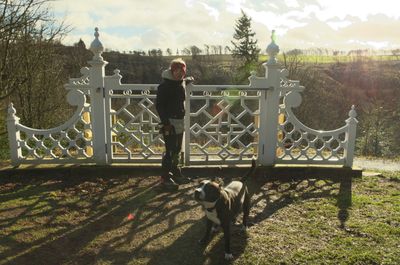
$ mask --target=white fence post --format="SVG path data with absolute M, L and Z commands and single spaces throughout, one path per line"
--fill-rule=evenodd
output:
M 357 114 L 355 110 L 355 106 L 353 104 L 349 113 L 349 117 L 346 121 L 347 127 L 348 125 L 347 131 L 345 135 L 346 145 L 344 152 L 345 163 L 344 166 L 347 167 L 352 167 L 353 163 L 354 154 L 356 137 L 356 129 L 358 122 L 356 118 Z
M 190 131 L 191 133 L 190 126 L 190 107 L 191 109 L 190 101 L 190 97 L 192 89 L 192 83 L 191 83 L 187 85 L 186 89 L 185 108 L 184 127 L 185 130 L 184 135 L 183 143 L 184 147 L 184 165 L 189 167 L 190 163 Z
M 106 124 L 105 117 L 108 113 L 105 109 L 105 91 L 104 87 L 105 67 L 109 62 L 104 61 L 101 55 L 104 49 L 102 44 L 97 37 L 99 37 L 98 28 L 95 28 L 95 38 L 91 44 L 90 49 L 94 55 L 91 61 L 87 62 L 91 65 L 89 74 L 90 86 L 90 103 L 92 106 L 91 111 L 93 131 L 93 139 L 94 159 L 97 164 L 103 165 L 108 163 L 107 150 Z
M 18 129 L 17 131 L 17 125 L 19 124 L 19 120 L 21 120 L 15 115 L 16 111 L 12 103 L 11 103 L 8 108 L 7 122 L 8 138 L 10 150 L 11 159 L 11 163 L 14 167 L 19 165 L 19 159 L 22 157 L 21 148 L 19 144 L 20 138 L 20 133 Z
M 259 126 L 258 147 L 258 160 L 261 165 L 266 165 L 268 164 L 267 159 L 267 157 L 265 153 L 266 149 L 267 131 L 267 91 L 265 90 L 261 90 L 261 92 L 259 104 L 260 111 L 259 120 Z
M 278 130 L 279 95 L 280 89 L 280 67 L 277 63 L 276 56 L 279 52 L 279 48 L 275 43 L 274 30 L 271 37 L 272 42 L 268 45 L 267 50 L 269 57 L 268 62 L 263 64 L 266 69 L 267 88 L 261 92 L 260 105 L 260 117 L 259 140 L 259 152 L 258 150 L 259 163 L 264 166 L 270 166 L 274 164 L 276 159 L 277 136 Z

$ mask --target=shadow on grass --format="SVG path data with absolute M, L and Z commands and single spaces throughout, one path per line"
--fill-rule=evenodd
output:
M 171 265 L 178 264 L 191 265 L 214 264 L 229 264 L 233 261 L 226 261 L 224 258 L 224 241 L 222 232 L 216 232 L 213 236 L 208 245 L 201 245 L 197 242 L 204 232 L 205 226 L 205 219 L 201 219 L 201 224 L 197 222 L 190 226 L 183 235 L 178 238 L 173 244 L 152 254 L 152 257 L 149 264 L 160 264 Z M 231 229 L 231 249 L 235 259 L 239 257 L 245 250 L 247 243 L 247 234 L 243 232 L 237 227 Z
M 197 242 L 203 235 L 205 227 L 204 212 L 190 197 L 195 183 L 184 185 L 176 192 L 166 192 L 159 187 L 157 177 L 151 172 L 134 172 L 133 174 L 109 175 L 100 172 L 97 176 L 64 175 L 50 176 L 16 176 L 0 178 L 0 229 L 0 264 L 93 264 L 97 263 L 126 264 L 225 264 L 222 232 L 216 233 L 208 246 L 201 246 Z M 348 217 L 348 209 L 351 204 L 351 179 L 341 180 L 326 179 L 322 183 L 314 179 L 298 180 L 270 180 L 263 178 L 257 178 L 248 183 L 250 191 L 253 195 L 253 206 L 265 200 L 265 206 L 255 213 L 250 220 L 256 224 L 269 217 L 277 211 L 300 199 L 331 197 L 337 197 L 338 217 L 343 227 Z M 236 259 L 243 253 L 247 245 L 247 235 L 234 226 L 231 241 L 233 253 Z M 127 220 L 127 213 L 133 213 L 133 220 Z
M 345 228 L 345 224 L 349 217 L 349 214 L 348 209 L 352 204 L 352 179 L 350 178 L 351 179 L 342 180 L 340 183 L 339 192 L 337 198 L 337 206 L 339 209 L 338 214 L 338 218 L 340 222 L 340 228 L 344 229 Z
M 129 182 L 130 176 L 122 176 L 106 179 L 94 177 L 67 178 L 59 177 L 35 177 L 15 176 L 11 178 L 1 178 L 1 186 L 6 191 L 0 195 L 2 206 L 0 212 L 0 226 L 3 230 L 1 239 L 0 264 L 58 264 L 74 260 L 79 264 L 91 264 L 96 257 L 88 257 L 87 253 L 79 253 L 99 236 L 119 228 L 125 224 L 124 220 L 127 213 L 141 208 L 155 195 L 154 188 L 156 181 L 143 181 L 149 176 L 137 178 Z M 20 199 L 25 202 L 16 206 L 7 207 L 7 203 L 11 205 Z M 39 234 L 42 229 L 46 236 Z M 59 193 L 56 198 L 51 195 Z M 72 203 L 67 201 L 73 197 Z M 84 260 L 80 260 L 82 256 Z
M 259 177 L 248 182 L 249 191 L 252 195 L 252 205 L 256 205 L 259 203 L 265 206 L 253 216 L 253 222 L 258 223 L 268 218 L 280 209 L 281 209 L 295 202 L 296 201 L 323 198 L 335 198 L 338 209 L 338 219 L 340 223 L 340 228 L 345 228 L 345 224 L 349 216 L 348 210 L 351 205 L 352 183 L 352 178 L 286 178 L 279 179 L 275 178 L 261 178 Z
M 204 248 L 196 243 L 204 231 L 203 214 L 200 208 L 191 198 L 192 184 L 185 185 L 176 192 L 166 192 L 159 187 L 158 178 L 142 172 L 140 177 L 120 176 L 105 176 L 101 174 L 97 177 L 59 176 L 55 177 L 45 176 L 17 176 L 0 178 L 1 196 L 0 225 L 2 229 L 0 243 L 0 264 L 91 264 L 106 262 L 113 264 L 141 263 L 154 264 L 203 264 L 218 257 L 223 257 L 223 251 L 218 241 L 204 257 Z M 133 214 L 133 220 L 126 219 L 129 213 Z M 234 244 L 233 250 L 241 249 Z M 210 264 L 216 264 L 212 260 Z

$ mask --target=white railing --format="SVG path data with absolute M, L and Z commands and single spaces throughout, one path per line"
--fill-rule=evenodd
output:
M 305 89 L 297 84 L 299 83 L 282 78 L 281 85 L 281 104 L 279 110 L 279 126 L 277 148 L 277 156 L 276 163 L 283 163 L 309 164 L 311 160 L 315 164 L 341 164 L 351 167 L 355 141 L 355 131 L 357 122 L 356 118 L 356 113 L 353 105 L 349 113 L 349 117 L 346 121 L 346 125 L 338 129 L 329 131 L 317 131 L 306 126 L 299 121 L 293 113 L 292 108 L 298 107 L 301 102 L 300 92 Z
M 300 93 L 304 88 L 300 86 L 298 81 L 288 80 L 286 70 L 280 68 L 275 59 L 279 49 L 273 41 L 267 49 L 270 59 L 264 66 L 266 70 L 265 77 L 258 77 L 253 74 L 249 77 L 249 85 L 195 85 L 191 84 L 186 87 L 185 114 L 185 131 L 182 161 L 183 165 L 234 165 L 248 162 L 256 156 L 260 165 L 289 164 L 330 164 L 352 166 L 354 152 L 357 120 L 354 105 L 344 127 L 331 131 L 316 131 L 302 124 L 293 114 L 292 109 L 300 105 L 301 101 Z M 81 68 L 82 78 L 72 78 L 65 86 L 69 91 L 67 99 L 70 104 L 77 107 L 74 115 L 63 125 L 47 130 L 38 130 L 21 125 L 15 111 L 11 103 L 8 112 L 8 130 L 12 163 L 16 165 L 30 163 L 92 163 L 101 164 L 124 163 L 160 163 L 163 150 L 163 140 L 158 131 L 159 120 L 155 108 L 156 91 L 158 84 L 121 84 L 121 76 L 119 70 L 115 70 L 113 76 L 105 76 L 105 67 L 107 63 L 101 56 L 103 48 L 96 28 L 95 39 L 91 45 L 91 51 L 95 54 L 88 67 Z

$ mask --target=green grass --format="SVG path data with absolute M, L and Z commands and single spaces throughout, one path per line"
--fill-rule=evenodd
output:
M 298 55 L 297 58 L 301 61 L 305 63 L 318 63 L 322 64 L 327 63 L 327 64 L 339 62 L 342 63 L 346 63 L 358 61 L 362 61 L 366 62 L 373 61 L 400 61 L 400 56 L 384 55 L 362 56 L 356 56 L 340 55 L 336 56 L 330 55 Z M 263 62 L 267 61 L 269 57 L 266 55 L 259 55 L 259 62 Z M 277 55 L 278 62 L 282 63 L 284 60 L 283 54 L 281 53 Z
M 223 236 L 218 232 L 207 246 L 198 245 L 197 241 L 204 232 L 203 210 L 190 198 L 197 181 L 183 186 L 176 192 L 164 192 L 158 185 L 158 177 L 142 172 L 135 172 L 129 175 L 88 177 L 82 176 L 17 176 L 0 178 L 0 264 L 208 264 L 228 264 L 223 259 Z M 233 226 L 231 245 L 235 260 L 229 264 L 400 264 L 400 172 L 382 172 L 382 176 L 360 178 L 352 180 L 319 180 L 311 179 L 287 181 L 277 181 L 258 179 L 248 183 L 253 194 L 250 221 L 254 223 L 246 232 L 240 231 L 239 227 Z M 135 216 L 133 220 L 126 219 L 130 212 Z

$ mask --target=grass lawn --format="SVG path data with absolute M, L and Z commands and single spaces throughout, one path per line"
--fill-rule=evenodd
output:
M 354 180 L 304 179 L 288 181 L 254 179 L 248 184 L 253 194 L 250 221 L 254 224 L 243 233 L 238 226 L 234 226 L 232 233 L 232 249 L 235 259 L 228 263 L 223 260 L 223 233 L 216 233 L 207 247 L 196 244 L 204 231 L 204 215 L 200 206 L 191 199 L 191 193 L 199 179 L 192 183 L 181 186 L 178 192 L 164 192 L 158 185 L 158 177 L 142 172 L 134 172 L 130 175 L 90 177 L 69 175 L 47 176 L 32 175 L 0 176 L 0 264 L 152 264 L 156 265 L 171 264 L 368 264 L 400 264 L 400 172 L 384 172 L 379 176 L 365 176 Z

